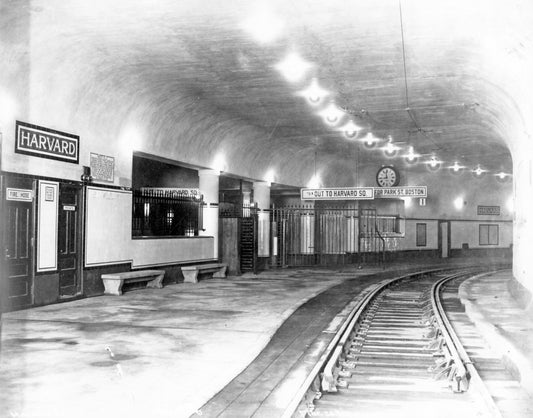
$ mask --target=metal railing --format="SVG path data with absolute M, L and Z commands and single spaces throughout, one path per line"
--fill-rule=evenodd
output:
M 176 236 L 198 236 L 198 231 L 203 228 L 202 210 L 203 206 L 202 197 L 196 197 L 171 191 L 155 190 L 133 190 L 132 236 L 137 237 Z

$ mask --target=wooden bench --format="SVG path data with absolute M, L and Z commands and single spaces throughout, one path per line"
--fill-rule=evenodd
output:
M 165 272 L 164 270 L 141 270 L 139 271 L 122 272 L 120 273 L 104 274 L 101 276 L 105 289 L 104 294 L 111 295 L 122 295 L 122 287 L 124 283 L 132 283 L 136 282 L 147 281 L 147 287 L 156 288 L 163 288 L 162 282 L 164 278 Z
M 227 263 L 212 263 L 208 264 L 185 266 L 181 267 L 182 272 L 184 277 L 184 282 L 193 283 L 197 283 L 199 274 L 205 275 L 209 275 L 209 277 L 222 278 L 226 277 Z

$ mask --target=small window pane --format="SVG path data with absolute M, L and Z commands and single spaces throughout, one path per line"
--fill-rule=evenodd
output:
M 489 245 L 498 245 L 499 243 L 499 226 L 497 225 L 490 225 L 489 228 Z
M 499 245 L 499 225 L 495 225 L 481 224 L 479 227 L 479 245 Z

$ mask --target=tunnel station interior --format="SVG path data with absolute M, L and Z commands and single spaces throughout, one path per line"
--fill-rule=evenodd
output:
M 81 1 L 5 0 L 0 2 L 0 49 L 3 62 L 0 75 L 1 229 L 3 248 L 1 291 L 3 313 L 104 295 L 103 275 L 147 269 L 165 270 L 164 286 L 183 284 L 182 266 L 225 262 L 229 277 L 290 268 L 373 267 L 408 260 L 442 261 L 480 257 L 510 264 L 516 283 L 526 295 L 533 291 L 533 227 L 530 214 L 533 201 L 533 3 L 526 1 L 421 1 L 385 0 L 380 2 L 199 0 L 167 1 Z M 353 192 L 370 193 L 370 198 L 353 198 Z M 131 283 L 125 290 L 140 288 L 143 284 Z M 304 190 L 316 193 L 314 198 L 304 197 Z

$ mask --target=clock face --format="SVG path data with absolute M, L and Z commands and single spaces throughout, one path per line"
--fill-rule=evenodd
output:
M 396 186 L 399 182 L 400 178 L 399 177 L 399 173 L 392 166 L 386 166 L 379 169 L 377 173 L 376 179 L 377 183 L 380 187 L 392 187 Z

